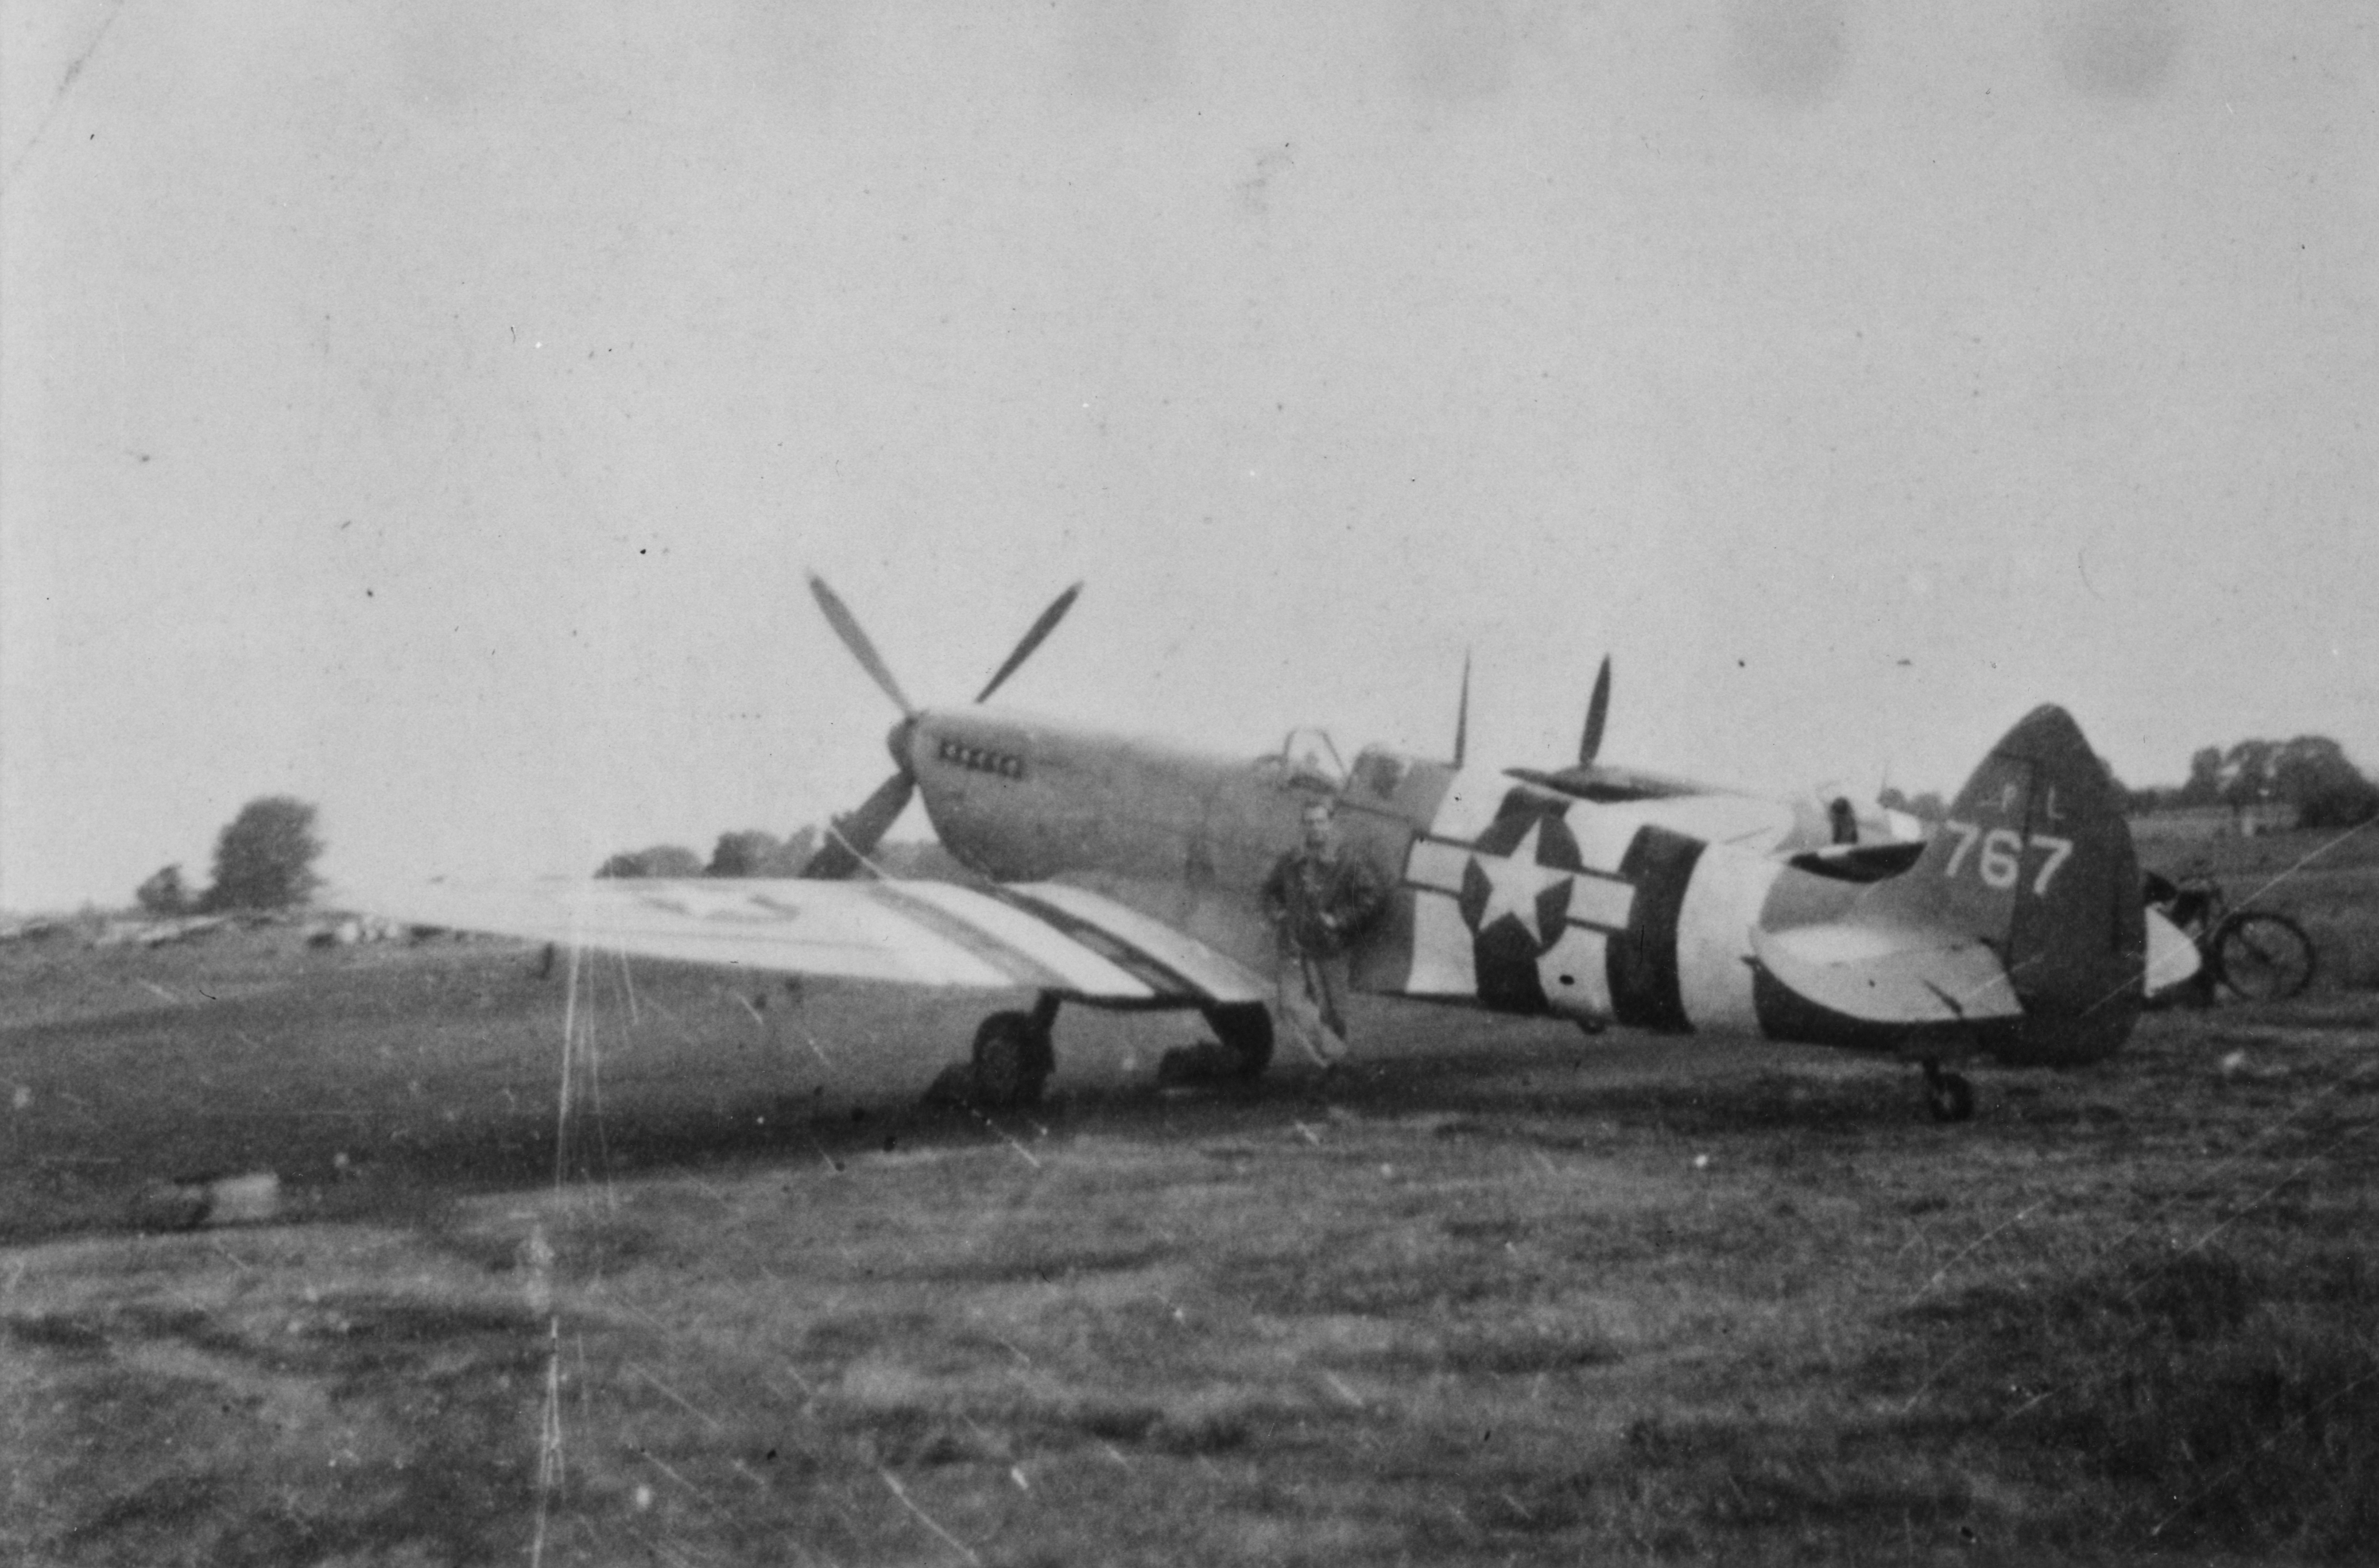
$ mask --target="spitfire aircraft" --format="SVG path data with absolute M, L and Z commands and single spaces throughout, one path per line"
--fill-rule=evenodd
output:
M 1361 993 L 1677 1034 L 1721 1032 L 1877 1053 L 1921 1066 L 1937 1119 L 1970 1116 L 1972 1090 L 1950 1066 L 1978 1056 L 2018 1066 L 2075 1066 L 2106 1058 L 2127 1040 L 2146 991 L 2191 972 L 2194 949 L 2141 900 L 2139 873 L 2118 794 L 2072 718 L 2055 706 L 2035 708 L 1992 747 L 1930 837 L 1830 853 L 1802 850 L 1787 835 L 1739 834 L 1744 801 L 1678 781 L 1626 790 L 1588 757 L 1571 776 L 1497 769 L 1369 747 L 1346 766 L 1318 732 L 1250 760 L 991 706 L 989 700 L 1065 615 L 1080 585 L 1045 610 L 971 706 L 921 708 L 911 701 L 841 598 L 814 575 L 812 592 L 839 639 L 900 713 L 887 739 L 895 768 L 794 879 L 429 885 L 370 901 L 377 911 L 414 924 L 485 931 L 765 973 L 836 976 L 1037 996 L 1032 1007 L 992 1012 L 972 1040 L 971 1097 L 984 1107 L 1033 1103 L 1055 1067 L 1054 1030 L 1062 1006 L 1200 1011 L 1217 1040 L 1175 1059 L 1215 1077 L 1254 1080 L 1270 1064 L 1282 946 L 1260 894 L 1269 874 L 1298 842 L 1307 802 L 1331 802 L 1343 852 L 1362 857 L 1387 892 L 1383 911 L 1347 951 L 1348 980 Z M 984 879 L 979 885 L 871 875 L 874 849 L 918 794 L 944 847 Z

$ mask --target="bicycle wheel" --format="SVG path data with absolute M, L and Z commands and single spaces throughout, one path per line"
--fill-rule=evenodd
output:
M 2304 931 L 2289 918 L 2260 910 L 2233 913 L 2218 927 L 2212 945 L 2214 966 L 2220 980 L 2241 997 L 2252 1001 L 2279 1001 L 2297 996 L 2311 983 L 2315 968 L 2315 949 Z

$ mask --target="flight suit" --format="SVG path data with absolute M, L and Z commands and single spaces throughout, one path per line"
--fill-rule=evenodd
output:
M 1288 983 L 1290 971 L 1285 960 L 1282 972 L 1282 1010 L 1317 1060 L 1329 1065 L 1345 1055 L 1348 1041 L 1343 1002 L 1347 988 L 1346 950 L 1379 918 L 1386 898 L 1379 876 L 1362 858 L 1334 844 L 1322 850 L 1301 845 L 1277 861 L 1262 888 L 1264 908 L 1278 935 L 1284 960 L 1294 959 L 1307 1004 L 1319 1013 L 1320 1031 L 1307 1030 Z

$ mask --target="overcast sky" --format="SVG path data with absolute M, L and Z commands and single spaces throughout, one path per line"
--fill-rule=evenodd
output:
M 1003 699 L 1252 754 L 1298 722 L 1443 754 L 1464 648 L 1476 650 L 1474 755 L 1566 761 L 1597 658 L 1618 664 L 1607 757 L 1755 786 L 1948 789 L 2034 703 L 2063 702 L 2127 780 L 2178 780 L 2199 744 L 2325 731 L 2379 767 L 2379 48 L 2361 1 L 2062 0 L 1971 8 L 1812 0 L 1322 4 L 446 1 L 6 3 L 0 102 L 0 905 L 116 901 L 168 861 L 204 880 L 214 834 L 250 796 L 288 791 L 320 804 L 331 872 L 586 870 L 613 849 L 795 825 L 853 803 L 884 775 L 888 706 L 831 638 L 802 585 L 813 566 L 839 586 L 916 698 L 964 702 L 1052 595 L 1087 578 L 1081 604 Z

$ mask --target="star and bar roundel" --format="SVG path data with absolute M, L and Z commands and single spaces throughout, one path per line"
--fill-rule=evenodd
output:
M 1529 962 L 1553 947 L 1567 924 L 1578 878 L 1586 870 L 1576 840 L 1562 817 L 1549 814 L 1528 814 L 1496 821 L 1481 833 L 1463 866 L 1457 901 L 1466 925 L 1475 937 L 1485 938 L 1491 931 L 1500 939 L 1523 945 Z
M 1529 1013 L 1544 1009 L 1558 981 L 1548 975 L 1548 965 L 1567 971 L 1588 965 L 1600 970 L 1605 935 L 1624 929 L 1632 899 L 1625 885 L 1591 875 L 1572 830 L 1556 809 L 1513 812 L 1484 827 L 1465 855 L 1455 901 L 1472 941 L 1479 998 L 1490 1007 Z
M 1564 816 L 1563 807 L 1514 795 L 1473 836 L 1442 822 L 1435 834 L 1414 843 L 1405 880 L 1414 891 L 1448 897 L 1461 924 L 1425 920 L 1416 937 L 1426 942 L 1467 942 L 1459 984 L 1491 1007 L 1523 1012 L 1542 1011 L 1553 995 L 1600 1011 L 1607 1000 L 1605 941 L 1624 933 L 1630 923 L 1635 890 L 1615 865 L 1596 865 Z

